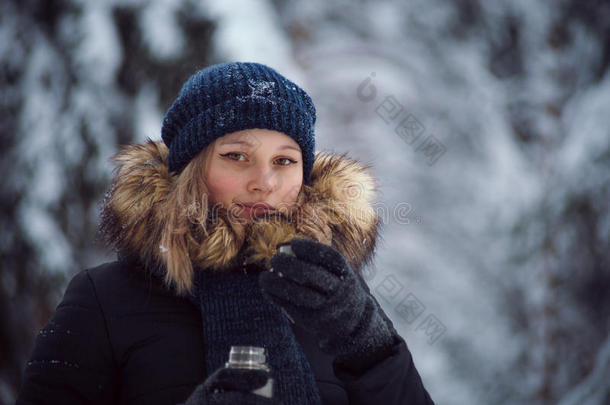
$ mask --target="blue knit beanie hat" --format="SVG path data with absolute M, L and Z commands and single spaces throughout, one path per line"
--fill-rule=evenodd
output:
M 307 183 L 313 166 L 315 142 L 314 137 L 314 126 L 316 119 L 315 107 L 310 97 L 305 91 L 270 67 L 257 63 L 230 62 L 207 67 L 193 74 L 183 86 L 177 98 L 167 112 L 163 120 L 162 131 L 162 139 L 169 149 L 169 170 L 178 173 L 200 152 L 215 139 L 236 131 L 258 128 L 279 131 L 293 138 L 301 148 L 303 160 L 303 182 Z

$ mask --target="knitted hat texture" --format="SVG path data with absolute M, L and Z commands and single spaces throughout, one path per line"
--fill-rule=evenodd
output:
M 303 89 L 268 66 L 257 63 L 232 62 L 213 65 L 198 71 L 189 78 L 182 88 L 177 98 L 167 112 L 163 120 L 162 131 L 162 139 L 169 149 L 169 171 L 180 173 L 196 155 L 217 138 L 236 131 L 258 128 L 279 131 L 289 136 L 297 142 L 301 149 L 303 160 L 303 178 L 306 183 L 313 167 L 315 145 L 314 134 L 314 126 L 316 119 L 316 111 L 312 99 Z

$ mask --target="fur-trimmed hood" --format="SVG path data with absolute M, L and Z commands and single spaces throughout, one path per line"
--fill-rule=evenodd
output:
M 235 223 L 220 215 L 206 225 L 204 230 L 194 228 L 187 242 L 189 255 L 195 267 L 218 270 L 227 269 L 243 247 L 247 248 L 247 257 L 253 261 L 263 260 L 267 263 L 276 250 L 277 244 L 288 241 L 295 237 L 309 238 L 334 247 L 346 257 L 356 272 L 373 257 L 380 221 L 372 205 L 376 197 L 377 184 L 368 171 L 369 167 L 347 157 L 326 152 L 317 152 L 309 184 L 302 187 L 294 213 L 288 218 L 277 216 L 259 219 L 248 225 Z M 146 264 L 164 265 L 167 247 L 163 246 L 162 237 L 168 214 L 168 202 L 175 189 L 177 176 L 168 171 L 168 148 L 161 142 L 148 141 L 147 143 L 124 147 L 114 159 L 117 165 L 114 180 L 107 194 L 103 206 L 100 228 L 105 241 L 120 251 L 136 255 Z

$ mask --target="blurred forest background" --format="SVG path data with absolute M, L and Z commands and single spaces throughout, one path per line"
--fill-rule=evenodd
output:
M 35 337 L 54 310 L 68 281 L 77 271 L 114 258 L 96 239 L 99 205 L 112 174 L 110 159 L 121 144 L 160 138 L 161 119 L 186 77 L 208 64 L 232 60 L 264 62 L 309 90 L 318 108 L 317 149 L 335 150 L 372 164 L 382 189 L 378 204 L 384 227 L 376 261 L 365 273 L 372 289 L 408 343 L 429 392 L 438 404 L 524 404 L 599 405 L 610 404 L 610 2 L 606 0 L 503 0 L 296 0 L 3 0 L 0 4 L 0 172 L 4 173 L 0 188 L 0 403 L 13 403 Z

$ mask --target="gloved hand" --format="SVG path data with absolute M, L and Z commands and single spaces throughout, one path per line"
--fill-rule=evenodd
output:
M 396 332 L 391 323 L 360 277 L 356 275 L 342 254 L 333 248 L 314 241 L 295 238 L 288 243 L 278 245 L 278 252 L 271 259 L 271 269 L 259 275 L 259 283 L 265 297 L 283 308 L 296 323 L 317 335 L 321 349 L 330 354 L 335 355 L 335 363 L 353 373 L 359 373 L 391 354 L 394 347 L 401 339 Z M 279 247 L 287 244 L 291 246 L 294 256 L 286 253 L 279 253 Z
M 252 393 L 251 391 L 264 386 L 269 378 L 269 373 L 263 370 L 258 370 L 227 368 L 222 367 L 218 369 L 212 374 L 201 384 L 194 391 L 183 405 L 280 405 L 279 401 Z

